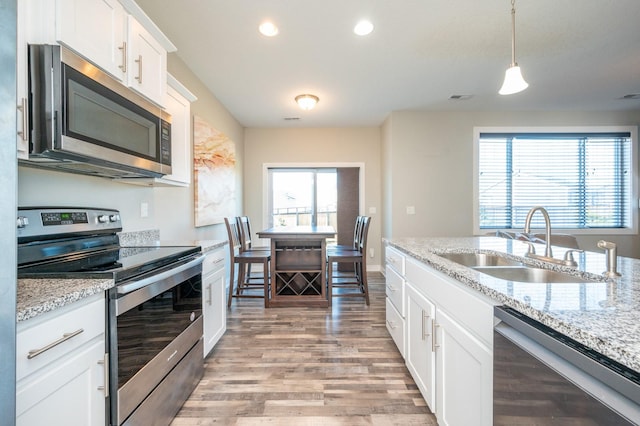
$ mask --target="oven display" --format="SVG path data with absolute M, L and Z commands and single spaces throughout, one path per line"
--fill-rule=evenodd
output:
M 68 225 L 88 223 L 88 218 L 86 212 L 47 212 L 41 214 L 43 226 Z

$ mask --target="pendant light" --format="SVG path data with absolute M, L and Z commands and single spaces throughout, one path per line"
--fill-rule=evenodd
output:
M 521 70 L 515 59 L 515 0 L 511 0 L 512 10 L 511 8 L 512 22 L 512 58 L 511 63 L 505 74 L 505 78 L 502 86 L 498 93 L 502 95 L 507 95 L 517 93 L 524 90 L 529 86 L 522 76 Z

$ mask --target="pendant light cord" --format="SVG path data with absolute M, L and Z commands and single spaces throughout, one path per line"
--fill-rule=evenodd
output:
M 512 10 L 511 8 L 512 22 L 512 56 L 511 67 L 517 66 L 517 64 L 515 60 L 515 0 L 511 0 Z

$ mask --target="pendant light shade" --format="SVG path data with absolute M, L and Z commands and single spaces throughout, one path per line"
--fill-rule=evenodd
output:
M 520 92 L 524 90 L 528 87 L 528 83 L 524 79 L 521 73 L 520 67 L 517 64 L 507 69 L 505 73 L 505 78 L 502 86 L 500 90 L 499 89 L 499 94 L 503 95 L 507 95 L 516 93 Z
M 511 8 L 512 22 L 512 58 L 510 66 L 505 73 L 505 78 L 502 86 L 498 93 L 502 95 L 508 95 L 520 92 L 524 90 L 528 87 L 528 83 L 524 79 L 522 75 L 521 70 L 515 59 L 515 0 L 511 0 L 512 10 Z
M 301 109 L 305 110 L 309 110 L 313 109 L 319 100 L 317 96 L 309 94 L 303 94 L 295 97 L 295 100 L 298 104 Z

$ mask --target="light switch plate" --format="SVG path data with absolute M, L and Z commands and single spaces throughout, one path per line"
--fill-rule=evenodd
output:
M 415 215 L 415 206 L 407 206 L 406 209 L 406 213 L 409 215 Z

